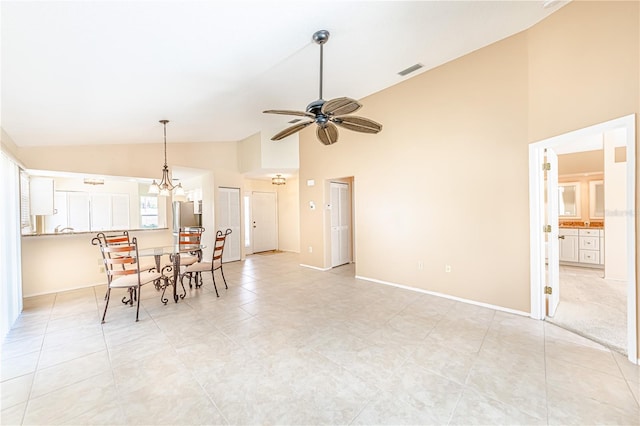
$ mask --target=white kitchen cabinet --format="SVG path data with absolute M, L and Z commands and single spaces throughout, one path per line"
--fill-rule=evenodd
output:
M 53 178 L 37 177 L 31 176 L 29 184 L 30 208 L 30 215 L 54 215 L 54 182 Z
M 578 230 L 576 229 L 559 228 L 559 260 L 562 262 L 579 262 Z
M 67 226 L 71 228 L 75 232 L 86 232 L 91 230 L 90 223 L 91 225 L 90 216 L 90 198 L 89 194 L 81 192 L 68 192 L 67 196 L 68 216 L 68 222 Z
M 45 233 L 101 231 L 116 229 L 129 229 L 129 194 L 118 194 L 102 193 L 92 194 L 84 192 L 56 191 L 55 196 L 55 203 L 56 207 L 53 215 L 45 216 Z

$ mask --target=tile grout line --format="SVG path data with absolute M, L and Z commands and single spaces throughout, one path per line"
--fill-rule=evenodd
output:
M 38 371 L 43 348 L 46 337 L 47 332 L 55 304 L 58 297 L 58 293 L 55 293 L 51 306 L 48 317 L 44 332 L 43 333 L 43 337 L 38 355 L 38 359 L 36 362 L 35 368 L 33 372 L 33 376 L 29 387 L 29 391 L 21 419 L 21 424 L 25 424 L 24 423 L 31 399 L 31 395 L 33 391 L 33 386 L 35 381 L 36 375 Z

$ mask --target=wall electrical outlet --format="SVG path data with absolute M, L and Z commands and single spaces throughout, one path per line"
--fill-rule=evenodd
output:
M 424 262 L 422 261 L 418 261 L 418 262 L 417 266 L 418 270 L 423 270 L 424 266 Z
M 445 271 L 446 273 L 450 273 L 452 270 L 451 265 L 445 265 Z
M 313 252 L 313 248 L 312 246 L 308 246 L 308 252 L 311 253 Z

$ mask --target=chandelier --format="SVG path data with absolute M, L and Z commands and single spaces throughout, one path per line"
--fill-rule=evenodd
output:
M 160 196 L 169 196 L 173 190 L 175 196 L 184 197 L 185 193 L 181 183 L 174 186 L 171 179 L 169 169 L 167 165 L 166 142 L 166 125 L 170 120 L 160 120 L 159 122 L 163 124 L 164 128 L 164 164 L 162 173 L 163 173 L 160 183 L 157 183 L 155 178 L 149 188 L 149 194 L 157 194 Z
M 279 174 L 277 174 L 275 178 L 274 176 L 272 179 L 272 184 L 277 185 L 285 185 L 286 183 L 286 179 Z

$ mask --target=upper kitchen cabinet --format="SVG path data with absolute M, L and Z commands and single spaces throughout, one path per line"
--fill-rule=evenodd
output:
M 54 179 L 47 177 L 36 177 L 32 176 L 29 180 L 29 192 L 30 214 L 33 215 L 50 215 L 54 214 Z

